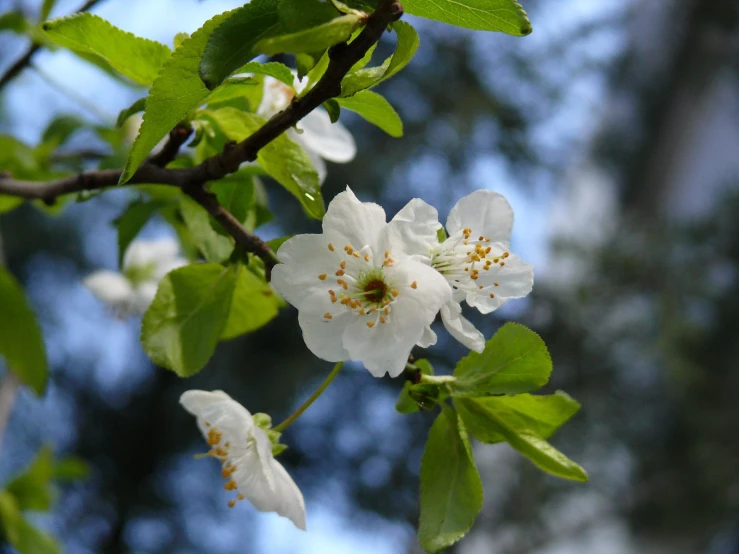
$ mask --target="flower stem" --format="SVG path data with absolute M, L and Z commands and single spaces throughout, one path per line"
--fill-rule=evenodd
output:
M 311 396 L 294 412 L 287 418 L 273 429 L 274 431 L 281 432 L 301 416 L 304 411 L 321 395 L 334 379 L 343 366 L 343 362 L 338 362 L 334 367 L 331 372 Z

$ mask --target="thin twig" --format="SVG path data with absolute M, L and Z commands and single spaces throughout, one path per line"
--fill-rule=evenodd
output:
M 43 46 L 39 44 L 32 44 L 27 50 L 16 62 L 12 64 L 0 78 L 0 90 L 8 83 L 18 75 L 27 67 L 31 64 L 32 60 L 35 55 Z M 88 0 L 78 9 L 76 13 L 86 12 L 93 8 L 93 7 L 102 0 Z

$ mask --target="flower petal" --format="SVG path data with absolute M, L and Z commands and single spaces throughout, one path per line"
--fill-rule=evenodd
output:
M 187 411 L 196 416 L 198 425 L 203 435 L 207 439 L 210 426 L 216 427 L 234 436 L 241 436 L 245 441 L 247 432 L 254 426 L 253 418 L 247 409 L 224 392 L 219 390 L 214 391 L 190 390 L 183 393 L 180 398 L 180 403 Z
M 489 190 L 478 190 L 460 199 L 449 214 L 446 227 L 449 234 L 451 235 L 464 228 L 469 228 L 473 230 L 473 234 L 490 238 L 492 242 L 502 242 L 507 249 L 510 244 L 510 239 L 513 222 L 513 212 L 511 206 L 503 195 Z
M 123 261 L 123 268 L 145 266 L 151 264 L 158 266 L 176 260 L 179 256 L 180 245 L 178 241 L 171 237 L 161 237 L 163 238 L 152 240 L 137 240 L 132 242 L 125 253 Z
M 287 131 L 288 136 L 298 143 L 303 149 L 310 159 L 317 173 L 318 173 L 319 183 L 323 184 L 327 176 L 327 167 L 325 162 L 321 156 L 313 150 L 308 147 L 308 145 L 303 142 L 301 136 L 296 133 L 293 129 Z
M 469 305 L 475 307 L 482 313 L 486 314 L 493 311 L 505 303 L 508 299 L 525 297 L 532 291 L 534 279 L 533 266 L 525 263 L 517 255 L 511 254 L 505 261 L 505 266 L 494 264 L 489 270 L 480 272 L 479 284 L 486 288 L 466 295 L 466 300 Z M 493 297 L 489 296 L 492 292 Z
M 298 128 L 303 131 L 299 134 L 301 142 L 310 150 L 327 160 L 339 163 L 345 163 L 351 161 L 356 155 L 357 148 L 352 135 L 340 122 L 331 123 L 330 117 L 324 109 L 320 108 L 310 113 L 298 123 Z
M 344 347 L 342 337 L 346 328 L 353 320 L 352 314 L 347 311 L 333 315 L 331 320 L 327 320 L 319 315 L 321 312 L 312 311 L 307 309 L 299 311 L 298 319 L 303 335 L 304 341 L 313 354 L 324 360 L 332 362 L 344 361 L 350 358 L 349 352 Z
M 436 344 L 437 340 L 437 335 L 428 325 L 424 330 L 423 335 L 416 345 L 422 348 L 427 348 Z
M 304 499 L 300 490 L 284 468 L 278 461 L 273 459 L 272 464 L 272 468 L 275 476 L 276 492 L 279 503 L 275 510 L 278 514 L 289 519 L 294 523 L 296 527 L 302 530 L 306 530 L 306 513 Z
M 83 285 L 89 289 L 95 297 L 102 301 L 107 303 L 116 308 L 127 311 L 133 298 L 134 292 L 132 285 L 122 274 L 107 270 L 100 270 L 91 274 L 82 281 Z
M 438 245 L 438 237 L 437 232 L 441 225 L 438 220 L 438 214 L 437 210 L 422 200 L 415 197 L 396 214 L 383 231 L 379 239 L 379 251 L 389 250 L 395 256 L 415 256 L 421 259 L 428 259 L 431 249 Z
M 323 229 L 325 234 L 336 233 L 340 235 L 355 249 L 360 249 L 367 245 L 376 245 L 381 232 L 386 224 L 386 218 L 384 210 L 378 205 L 370 202 L 360 202 L 348 186 L 345 192 L 338 193 L 330 203 L 323 221 Z M 335 245 L 339 248 L 343 248 L 345 244 Z
M 484 336 L 465 318 L 461 314 L 461 306 L 453 300 L 441 307 L 441 316 L 445 327 L 454 338 L 472 350 L 479 352 L 483 352 L 485 345 Z

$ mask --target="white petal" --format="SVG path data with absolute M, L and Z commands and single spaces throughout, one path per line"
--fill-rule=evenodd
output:
M 208 424 L 235 437 L 241 437 L 245 441 L 249 430 L 254 426 L 253 418 L 248 410 L 222 391 L 189 390 L 182 394 L 180 398 L 180 403 L 187 411 L 196 416 L 199 428 L 206 439 L 208 434 Z
M 153 301 L 157 291 L 158 283 L 154 282 L 148 282 L 148 281 L 138 285 L 135 289 L 130 303 L 132 311 L 138 314 L 143 314 L 146 312 Z
M 424 332 L 417 344 L 420 348 L 427 348 L 436 344 L 437 340 L 437 334 L 428 326 L 424 330 Z
M 502 267 L 495 264 L 487 271 L 480 271 L 479 284 L 487 288 L 466 295 L 466 300 L 469 305 L 475 307 L 482 313 L 487 314 L 502 306 L 508 299 L 524 297 L 530 293 L 533 287 L 534 276 L 533 271 L 533 266 L 525 263 L 517 256 L 512 254 L 505 261 L 506 265 Z M 489 297 L 491 293 L 495 294 L 493 298 Z M 494 283 L 499 283 L 496 287 Z
M 163 237 L 163 238 L 152 240 L 137 240 L 132 242 L 126 251 L 123 261 L 123 268 L 143 266 L 154 264 L 158 266 L 162 264 L 167 263 L 178 258 L 179 254 L 180 246 L 178 241 L 171 237 Z
M 472 350 L 479 352 L 483 351 L 485 344 L 484 336 L 465 318 L 461 314 L 461 306 L 455 302 L 451 301 L 441 307 L 441 316 L 445 327 L 454 338 Z
M 276 254 L 282 263 L 276 265 L 272 272 L 272 284 L 283 298 L 301 311 L 307 310 L 312 312 L 312 316 L 316 318 L 321 317 L 332 308 L 328 290 L 337 288 L 335 273 L 342 259 L 341 255 L 344 238 L 331 234 L 306 234 L 295 236 L 282 244 Z M 319 275 L 327 275 L 324 280 L 320 280 Z M 334 247 L 334 251 L 329 250 L 329 243 Z
M 121 274 L 116 272 L 105 270 L 100 270 L 91 274 L 83 280 L 83 285 L 87 287 L 93 294 L 98 299 L 116 308 L 127 311 L 134 295 L 134 291 L 130 282 Z
M 412 200 L 401 209 L 389 223 L 381 235 L 378 250 L 382 251 L 387 250 L 391 251 L 394 256 L 416 256 L 420 258 L 428 258 L 431 249 L 438 245 L 438 239 L 437 232 L 441 225 L 438 220 L 438 214 L 437 210 L 422 200 L 416 198 Z
M 324 360 L 332 362 L 344 361 L 350 358 L 349 353 L 343 346 L 342 337 L 346 328 L 356 317 L 347 311 L 335 313 L 330 321 L 313 313 L 301 310 L 298 315 L 299 324 L 303 333 L 304 341 L 313 354 Z
M 287 85 L 271 76 L 265 76 L 263 83 L 263 94 L 261 102 L 257 109 L 257 115 L 264 118 L 269 118 L 286 108 L 295 96 L 295 91 Z
M 296 527 L 302 530 L 306 530 L 306 513 L 304 499 L 300 490 L 284 468 L 278 461 L 273 459 L 272 466 L 274 473 L 278 499 L 279 503 L 275 511 L 280 515 L 289 519 L 294 523 Z
M 375 245 L 381 232 L 386 224 L 386 218 L 384 210 L 377 204 L 359 201 L 348 186 L 346 191 L 339 193 L 330 203 L 323 221 L 324 233 L 336 233 L 344 237 L 347 242 L 355 249 L 360 249 L 366 245 Z M 345 244 L 334 245 L 343 249 Z
M 189 264 L 188 260 L 178 256 L 173 257 L 175 258 L 167 259 L 162 259 L 158 264 L 152 277 L 152 279 L 158 283 L 163 277 L 173 270 Z
M 298 128 L 303 131 L 298 135 L 306 148 L 313 151 L 323 158 L 327 160 L 339 163 L 345 163 L 351 161 L 356 155 L 356 145 L 352 135 L 340 122 L 331 123 L 330 117 L 324 109 L 320 108 L 310 113 L 298 123 Z
M 513 212 L 511 206 L 503 195 L 489 190 L 478 190 L 460 199 L 450 212 L 446 227 L 450 235 L 464 228 L 471 228 L 474 235 L 479 235 L 490 238 L 492 242 L 500 242 L 505 244 L 506 249 L 509 245 L 513 221 Z
M 404 369 L 411 350 L 426 334 L 426 329 L 433 321 L 440 308 L 451 296 L 451 289 L 444 278 L 435 270 L 419 262 L 405 259 L 386 269 L 386 281 L 400 292 L 391 306 L 391 312 L 387 324 L 379 324 L 371 328 L 367 327 L 365 318 L 357 319 L 347 327 L 343 337 L 343 344 L 353 360 L 361 361 L 373 376 L 381 377 L 387 372 L 392 377 L 399 375 Z M 416 289 L 411 286 L 412 282 L 416 282 Z

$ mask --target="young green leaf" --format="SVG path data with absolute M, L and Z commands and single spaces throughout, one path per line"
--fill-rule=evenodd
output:
M 17 500 L 13 495 L 4 490 L 0 490 L 0 532 L 0 536 L 2 536 L 12 545 L 16 545 L 19 539 L 22 516 Z
M 98 56 L 118 72 L 138 83 L 147 86 L 153 83 L 160 69 L 172 53 L 167 46 L 160 43 L 139 37 L 115 27 L 107 21 L 98 16 L 85 12 L 54 19 L 42 24 L 43 30 L 52 41 L 79 54 Z
M 52 469 L 52 479 L 62 481 L 78 481 L 87 479 L 90 474 L 90 465 L 81 458 L 74 456 L 67 456 L 55 462 Z
M 342 82 L 342 97 L 352 96 L 358 92 L 375 86 L 393 76 L 408 64 L 417 50 L 420 43 L 418 35 L 411 25 L 402 21 L 397 21 L 391 26 L 397 35 L 397 44 L 394 54 L 390 57 L 380 66 L 361 69 L 346 76 Z
M 160 140 L 195 108 L 200 105 L 211 92 L 205 85 L 198 74 L 199 63 L 210 35 L 232 12 L 226 12 L 209 20 L 188 39 L 166 60 L 152 86 L 146 102 L 144 117 L 139 133 L 135 140 L 119 182 L 122 184 L 128 181 Z
M 222 83 L 228 76 L 253 59 L 258 53 L 253 46 L 260 40 L 276 33 L 279 28 L 278 10 L 279 0 L 252 0 L 250 3 L 219 17 L 218 25 L 212 27 L 198 56 L 199 74 L 207 87 L 212 90 Z
M 509 323 L 499 329 L 497 333 L 488 341 L 482 353 L 472 352 L 458 362 L 454 372 L 456 379 L 450 386 L 453 396 L 485 396 L 495 394 L 516 394 L 536 390 L 548 382 L 552 369 L 552 362 L 544 341 L 534 332 L 519 324 Z
M 137 113 L 144 111 L 146 102 L 146 98 L 142 97 L 135 101 L 132 105 L 125 109 L 120 111 L 116 123 L 116 127 L 122 127 L 128 118 Z
M 29 386 L 40 396 L 44 393 L 48 376 L 46 356 L 40 329 L 20 285 L 9 272 L 0 266 L 0 297 L 2 304 L 0 311 L 0 355 L 6 359 L 8 369 L 16 374 L 21 382 Z
M 487 398 L 455 398 L 454 403 L 470 433 L 479 441 L 487 443 L 497 443 L 501 436 L 516 450 L 528 458 L 538 467 L 544 471 L 561 478 L 579 481 L 587 481 L 588 477 L 584 469 L 557 450 L 528 427 L 526 421 L 519 417 L 514 412 L 501 410 Z
M 192 264 L 172 271 L 160 281 L 156 295 L 142 322 L 141 341 L 145 351 L 155 363 L 172 370 L 182 377 L 188 377 L 200 371 L 211 357 L 226 325 L 236 284 L 241 266 L 235 265 L 225 268 L 221 264 Z
M 369 122 L 377 126 L 390 135 L 397 138 L 403 135 L 403 124 L 398 114 L 385 98 L 371 91 L 361 91 L 350 97 L 336 99 L 339 105 L 344 108 L 355 112 Z
M 429 19 L 475 30 L 490 31 L 498 31 L 517 36 L 525 36 L 532 32 L 531 25 L 526 13 L 520 4 L 515 0 L 457 0 L 453 1 L 415 0 L 404 0 L 403 6 L 406 13 Z
M 340 116 L 340 106 L 336 100 L 337 99 L 329 99 L 322 104 L 328 113 L 330 118 L 331 123 L 335 123 L 339 120 Z
M 278 137 L 259 151 L 257 161 L 267 173 L 284 187 L 300 201 L 308 215 L 320 220 L 325 213 L 318 175 L 308 156 L 300 146 L 284 134 Z M 251 114 L 228 107 L 206 112 L 221 130 L 231 140 L 242 141 L 265 123 L 263 119 Z
M 189 197 L 183 196 L 180 201 L 180 209 L 184 221 L 191 233 L 196 245 L 207 261 L 217 263 L 225 262 L 230 257 L 234 247 L 234 242 L 232 238 L 218 233 L 211 225 L 210 216 L 205 209 Z
M 17 530 L 17 537 L 15 542 L 11 543 L 20 554 L 61 554 L 61 549 L 58 543 L 46 533 L 37 528 L 26 519 L 21 517 L 18 523 Z
M 421 495 L 418 537 L 420 544 L 427 552 L 436 553 L 458 541 L 469 531 L 482 505 L 482 486 L 479 474 L 475 465 L 469 441 L 464 425 L 456 412 L 451 408 L 442 403 L 442 412 L 431 427 L 421 463 Z
M 227 340 L 251 332 L 264 326 L 278 314 L 280 300 L 265 281 L 247 269 L 243 269 L 240 273 L 234 292 L 230 311 L 227 322 L 220 339 Z
M 0 168 L 4 171 L 9 171 L 16 179 L 38 179 L 40 171 L 34 150 L 22 142 L 10 136 L 4 135 L 0 135 Z M 23 203 L 23 199 L 14 196 L 4 195 L 0 195 L 0 214 L 11 210 Z
M 24 34 L 30 25 L 30 24 L 26 19 L 23 13 L 20 11 L 10 11 L 0 14 L 0 32 L 7 30 L 20 34 Z
M 253 61 L 248 63 L 239 69 L 237 73 L 251 73 L 271 76 L 291 87 L 293 86 L 294 80 L 294 75 L 289 67 L 279 62 L 270 62 L 262 63 Z
M 43 446 L 36 458 L 25 471 L 10 481 L 6 487 L 7 492 L 15 496 L 19 507 L 22 511 L 30 510 L 35 511 L 48 511 L 51 507 L 52 499 L 51 480 L 53 473 L 53 454 L 50 448 Z
M 347 41 L 354 31 L 362 23 L 362 18 L 355 14 L 348 14 L 333 19 L 323 24 L 293 33 L 280 35 L 263 39 L 255 45 L 255 49 L 262 53 L 270 55 L 286 52 L 295 53 L 308 53 L 319 52 L 336 44 Z

